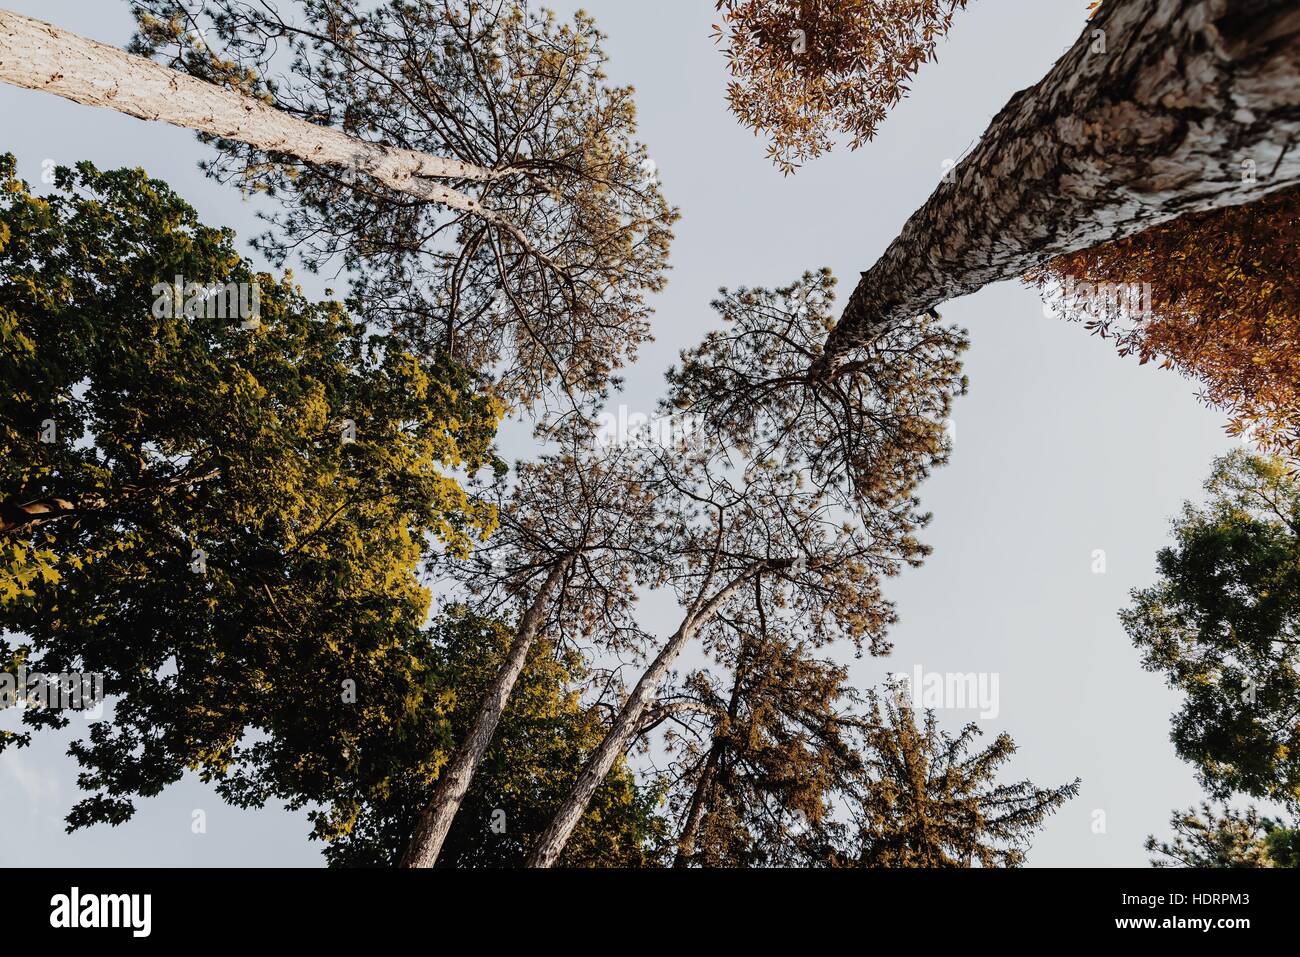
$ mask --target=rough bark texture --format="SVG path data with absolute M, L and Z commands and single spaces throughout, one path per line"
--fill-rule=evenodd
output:
M 435 181 L 439 178 L 483 181 L 502 174 L 451 159 L 364 141 L 332 128 L 305 122 L 257 100 L 186 75 L 152 61 L 66 31 L 38 20 L 0 9 L 0 80 L 20 87 L 52 93 L 81 104 L 108 108 L 145 120 L 155 120 L 252 145 L 260 150 L 292 156 L 314 165 L 338 167 L 366 175 L 395 190 L 496 221 L 494 216 L 472 197 Z
M 976 148 L 911 218 L 877 263 L 860 278 L 812 376 L 829 376 L 847 352 L 883 329 L 996 281 L 1016 278 L 1051 258 L 1129 236 L 1183 214 L 1249 202 L 1300 182 L 1300 4 L 1295 0 L 1107 0 L 1076 43 L 1038 85 L 1013 97 L 991 124 Z
M 484 697 L 468 734 L 440 776 L 429 804 L 421 811 L 400 866 L 411 868 L 434 867 L 453 820 L 486 753 L 513 689 L 526 663 L 528 654 L 550 607 L 551 597 L 570 566 L 571 558 L 555 564 L 522 619 L 505 661 Z
M 700 607 L 689 614 L 638 681 L 607 735 L 591 756 L 528 859 L 528 867 L 547 868 L 555 864 L 593 796 L 620 757 L 625 754 L 642 726 L 642 720 L 674 661 L 699 630 L 732 594 L 761 569 L 754 568 L 732 581 Z

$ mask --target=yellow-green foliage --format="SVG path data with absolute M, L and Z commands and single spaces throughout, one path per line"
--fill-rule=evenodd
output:
M 335 866 L 393 864 L 400 856 L 417 813 L 424 806 L 454 744 L 466 734 L 481 697 L 502 662 L 515 632 L 505 624 L 455 610 L 437 621 L 429 634 L 429 669 L 421 705 L 360 743 L 361 765 L 316 818 L 316 836 L 332 842 L 325 854 Z M 514 866 L 521 864 L 582 766 L 583 757 L 599 743 L 607 730 L 600 709 L 583 704 L 573 686 L 584 676 L 578 656 L 563 653 L 541 640 L 533 648 L 490 747 L 444 845 L 439 865 L 459 867 Z M 657 814 L 658 793 L 636 785 L 631 772 L 620 763 L 601 786 L 567 848 L 563 862 L 571 866 L 637 866 L 653 863 L 654 848 L 662 846 L 664 822 Z
M 165 185 L 136 170 L 101 172 L 87 164 L 59 172 L 54 196 L 37 198 L 14 175 L 14 159 L 0 156 L 0 568 L 0 661 L 20 656 L 35 670 L 103 672 L 116 712 L 73 746 L 92 796 L 72 810 L 71 825 L 124 820 L 132 811 L 131 795 L 151 795 L 192 767 L 243 800 L 267 782 L 310 801 L 356 771 L 356 744 L 421 707 L 430 664 L 421 658 L 431 598 L 419 575 L 430 556 L 443 552 L 463 554 L 494 528 L 495 513 L 463 489 L 457 473 L 495 463 L 491 446 L 503 408 L 465 370 L 446 360 L 417 358 L 368 333 L 338 302 L 310 303 L 288 278 L 255 273 L 235 251 L 231 232 L 208 227 Z M 155 308 L 159 287 L 179 277 L 199 284 L 256 283 L 261 324 L 249 329 L 237 319 Z M 63 723 L 59 712 L 27 710 L 29 728 Z M 31 732 L 8 735 L 0 744 L 28 742 Z M 55 506 L 32 516 L 33 503 Z

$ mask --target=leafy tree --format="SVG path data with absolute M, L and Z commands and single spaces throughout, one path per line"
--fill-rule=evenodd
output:
M 1172 815 L 1169 822 L 1175 836 L 1173 842 L 1160 842 L 1153 836 L 1148 837 L 1144 847 L 1150 853 L 1159 854 L 1150 861 L 1156 867 L 1231 868 L 1253 868 L 1294 865 L 1275 864 L 1270 848 L 1274 834 L 1278 835 L 1277 846 L 1284 849 L 1285 837 L 1291 833 L 1273 821 L 1260 816 L 1254 807 L 1239 811 L 1227 806 L 1216 812 L 1209 802 L 1202 802 L 1199 809 L 1193 808 Z
M 1090 288 L 1094 294 L 1067 311 L 1067 318 L 1083 320 L 1090 331 L 1113 339 L 1122 355 L 1135 355 L 1144 363 L 1154 360 L 1200 383 L 1206 403 L 1225 410 L 1231 415 L 1230 434 L 1251 433 L 1262 449 L 1300 457 L 1300 298 L 1291 274 L 1300 252 L 1300 190 L 1290 189 L 1248 204 L 1190 214 L 1134 236 L 1051 260 L 1028 278 L 1045 290 Z M 1134 296 L 1100 295 L 1095 291 L 1126 286 L 1150 289 L 1138 306 Z
M 659 543 L 664 579 L 683 611 L 679 626 L 666 638 L 625 699 L 606 739 L 596 749 L 529 859 L 531 866 L 554 864 L 593 790 L 654 718 L 653 707 L 678 655 L 697 638 L 708 644 L 727 620 L 767 618 L 814 647 L 842 639 L 881 655 L 888 650 L 886 632 L 896 615 L 881 591 L 883 580 L 921 562 L 928 550 L 916 537 L 929 520 L 914 495 L 918 481 L 947 456 L 943 428 L 954 397 L 966 388 L 958 359 L 966 341 L 957 329 L 902 328 L 857 367 L 832 415 L 851 476 L 824 467 L 822 418 L 801 411 L 816 406 L 817 394 L 802 396 L 785 381 L 769 395 L 757 390 L 749 412 L 718 414 L 733 398 L 725 388 L 734 375 L 751 375 L 759 381 L 780 380 L 790 346 L 824 330 L 832 280 L 826 273 L 806 276 L 790 289 L 741 298 L 742 333 L 709 335 L 669 376 L 671 389 L 664 408 L 702 415 L 706 427 L 679 448 L 647 449 L 639 484 L 653 488 L 663 530 Z M 736 344 L 743 339 L 758 342 L 749 353 Z
M 439 554 L 465 554 L 495 526 L 494 510 L 462 489 L 457 476 L 494 462 L 491 445 L 502 408 L 449 359 L 423 360 L 366 331 L 337 303 L 310 303 L 288 279 L 255 273 L 233 248 L 231 232 L 207 227 L 166 185 L 134 170 L 102 172 L 85 163 L 58 172 L 52 197 L 32 196 L 9 155 L 0 159 L 0 526 L 0 661 L 44 672 L 103 672 L 114 712 L 71 746 L 91 795 L 72 810 L 71 826 L 126 820 L 136 797 L 153 795 L 191 768 L 235 801 L 266 788 L 312 800 L 347 781 L 358 743 L 421 704 L 429 667 L 418 652 L 431 597 L 419 577 L 423 565 Z M 214 307 L 226 283 L 257 288 L 258 316 L 227 316 Z M 66 725 L 62 711 L 28 708 L 22 719 L 29 728 Z M 0 744 L 28 744 L 30 729 Z
M 862 782 L 850 795 L 853 835 L 850 854 L 834 863 L 873 867 L 1014 867 L 1022 864 L 1031 834 L 1078 789 L 1079 781 L 1055 788 L 1040 788 L 1027 781 L 1010 784 L 996 783 L 996 772 L 1016 751 L 1009 735 L 999 735 L 987 748 L 971 751 L 981 732 L 977 724 L 968 724 L 955 736 L 939 730 L 934 712 L 928 711 L 919 725 L 910 707 L 889 695 L 867 692 L 867 721 L 863 737 L 865 769 Z
M 933 58 L 936 44 L 947 33 L 956 11 L 965 7 L 968 0 L 915 0 L 882 3 L 871 0 L 716 0 L 723 22 L 715 28 L 715 37 L 724 43 L 731 76 L 727 93 L 732 110 L 745 126 L 769 138 L 768 155 L 786 174 L 831 148 L 834 134 L 849 134 L 853 150 L 872 138 L 888 112 L 907 93 L 907 85 L 923 62 Z
M 1270 830 L 1265 840 L 1268 855 L 1276 867 L 1293 868 L 1300 867 L 1300 828 L 1283 826 L 1274 822 L 1275 826 Z
M 728 620 L 725 624 L 735 638 L 712 653 L 730 672 L 730 681 L 722 686 L 707 670 L 694 673 L 686 681 L 682 694 L 700 702 L 705 719 L 672 736 L 676 761 L 675 788 L 670 800 L 679 823 L 675 865 L 708 867 L 805 866 L 823 863 L 845 827 L 835 819 L 838 802 L 862 767 L 847 726 L 845 700 L 854 697 L 846 687 L 847 669 L 816 657 L 809 648 L 761 624 L 752 630 Z
M 1187 504 L 1173 526 L 1174 542 L 1158 554 L 1159 581 L 1152 587 L 1132 592 L 1133 605 L 1120 615 L 1148 670 L 1162 672 L 1171 686 L 1184 694 L 1184 705 L 1174 717 L 1172 738 L 1179 756 L 1192 763 L 1211 795 L 1220 799 L 1241 792 L 1300 808 L 1300 559 L 1300 486 L 1280 461 L 1256 457 L 1237 451 L 1216 461 L 1202 505 Z
M 407 709 L 401 721 L 383 728 L 360 747 L 361 763 L 324 817 L 318 834 L 331 840 L 325 855 L 334 866 L 388 866 L 396 863 L 406 847 L 417 816 L 445 768 L 453 744 L 467 737 L 471 720 L 515 638 L 515 628 L 455 608 L 428 633 L 429 689 L 425 706 Z M 576 651 L 559 649 L 544 638 L 534 642 L 494 737 L 440 849 L 439 867 L 499 867 L 519 865 L 581 764 L 582 754 L 599 742 L 604 730 L 603 710 L 579 699 L 584 668 Z M 640 786 L 622 764 L 605 781 L 565 852 L 566 866 L 651 866 L 663 836 L 656 789 Z
M 606 83 L 603 38 L 590 17 L 579 12 L 569 24 L 525 2 L 486 4 L 456 0 L 395 0 L 372 6 L 349 0 L 302 0 L 278 5 L 232 0 L 193 5 L 175 0 L 132 0 L 140 28 L 132 48 L 204 81 L 266 101 L 280 111 L 385 147 L 452 159 L 489 173 L 475 180 L 450 180 L 472 189 L 477 208 L 469 212 L 434 200 L 416 201 L 384 184 L 346 175 L 265 145 L 214 137 L 218 155 L 208 171 L 249 191 L 268 191 L 283 205 L 258 247 L 278 264 L 294 253 L 315 270 L 335 261 L 355 271 L 355 295 L 367 320 L 399 333 L 421 353 L 445 351 L 483 375 L 492 374 L 503 397 L 526 402 L 553 385 L 562 393 L 602 392 L 615 370 L 649 337 L 646 295 L 663 287 L 674 213 L 659 191 L 657 168 L 636 138 L 632 89 Z

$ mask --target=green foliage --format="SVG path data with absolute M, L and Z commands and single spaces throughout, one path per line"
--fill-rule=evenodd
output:
M 869 691 L 863 784 L 853 792 L 853 823 L 856 834 L 852 855 L 836 862 L 871 867 L 1016 867 L 1023 863 L 1031 834 L 1069 798 L 1078 793 L 1079 781 L 1054 788 L 1039 788 L 1028 781 L 1005 784 L 996 782 L 998 770 L 1017 750 L 1011 738 L 1003 733 L 985 748 L 972 751 L 981 732 L 972 722 L 954 736 L 939 729 L 934 711 L 927 711 L 919 725 L 910 706 Z
M 234 800 L 254 801 L 269 792 L 309 800 L 335 792 L 355 774 L 359 743 L 408 717 L 430 700 L 431 665 L 423 658 L 431 595 L 418 578 L 422 565 L 440 551 L 463 555 L 494 527 L 494 511 L 466 494 L 455 474 L 488 464 L 501 407 L 450 361 L 423 361 L 368 334 L 337 302 L 310 303 L 289 280 L 255 273 L 235 252 L 231 232 L 208 227 L 164 184 L 135 169 L 102 173 L 87 163 L 58 173 L 56 194 L 41 199 L 15 178 L 13 156 L 0 157 L 0 597 L 0 659 L 44 671 L 102 672 L 115 709 L 72 746 L 91 796 L 73 808 L 70 827 L 125 820 L 133 812 L 132 796 L 151 796 L 192 768 Z M 256 329 L 200 306 L 192 316 L 155 303 L 176 275 L 196 284 L 256 283 L 261 314 Z M 27 709 L 28 727 L 65 725 L 58 711 Z M 0 743 L 26 744 L 30 730 Z M 346 441 L 346 419 L 355 423 L 355 441 Z
M 1300 697 L 1300 485 L 1281 462 L 1235 452 L 1217 461 L 1206 487 L 1207 501 L 1201 506 L 1188 504 L 1173 526 L 1174 543 L 1158 554 L 1159 581 L 1149 589 L 1133 591 L 1133 605 L 1120 616 L 1149 670 L 1163 672 L 1171 686 L 1184 694 L 1184 704 L 1173 720 L 1172 738 L 1179 755 L 1193 764 L 1210 792 L 1218 798 L 1241 792 L 1300 808 L 1300 719 L 1295 706 Z
M 1268 855 L 1275 867 L 1292 868 L 1300 867 L 1300 829 L 1284 827 L 1279 825 L 1272 828 L 1265 839 L 1265 843 Z
M 1148 837 L 1144 848 L 1149 852 L 1160 856 L 1151 858 L 1154 867 L 1241 868 L 1298 867 L 1296 851 L 1300 844 L 1297 840 L 1299 832 L 1286 828 L 1278 822 L 1262 816 L 1252 807 L 1239 811 L 1226 806 L 1216 812 L 1209 802 L 1202 802 L 1199 809 L 1193 808 L 1172 815 L 1169 821 L 1175 835 L 1173 842 L 1158 842 L 1155 837 Z
M 500 623 L 455 610 L 437 623 L 431 635 L 430 687 L 435 706 L 408 714 L 408 720 L 363 743 L 362 753 L 369 756 L 348 793 L 340 793 L 329 813 L 319 817 L 318 835 L 334 841 L 325 854 L 334 866 L 392 865 L 400 856 L 412 827 L 455 743 L 465 736 L 481 697 L 505 656 L 514 631 Z M 574 654 L 558 654 L 546 641 L 535 643 L 485 759 L 453 824 L 438 863 L 445 867 L 500 867 L 521 865 L 581 766 L 583 757 L 603 736 L 606 729 L 598 709 L 582 703 L 573 688 L 584 672 Z M 657 816 L 658 792 L 639 787 L 621 762 L 596 794 L 561 861 L 568 866 L 643 866 L 654 862 L 653 848 L 662 842 L 663 821 Z

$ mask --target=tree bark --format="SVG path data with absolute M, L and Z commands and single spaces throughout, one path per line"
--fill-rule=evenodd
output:
M 258 100 L 179 72 L 149 60 L 10 11 L 0 10 L 0 80 L 27 89 L 49 92 L 81 104 L 107 108 L 145 120 L 154 120 L 245 143 L 263 151 L 288 155 L 313 165 L 338 167 L 366 175 L 399 192 L 480 216 L 500 225 L 498 217 L 471 196 L 435 181 L 440 178 L 485 181 L 510 172 L 489 170 L 456 160 L 360 140 L 339 130 L 303 121 Z
M 1107 0 L 1081 37 L 1038 85 L 1014 96 L 992 122 L 976 148 L 911 218 L 877 263 L 862 275 L 809 378 L 829 378 L 848 352 L 888 328 L 996 281 L 1016 278 L 1051 258 L 1126 237 L 1188 213 L 1250 202 L 1300 182 L 1300 11 L 1295 0 Z
M 545 868 L 554 866 L 592 798 L 618 759 L 627 751 L 641 726 L 642 718 L 675 660 L 699 630 L 732 594 L 763 567 L 757 566 L 746 571 L 720 590 L 702 606 L 692 610 L 638 681 L 607 735 L 591 756 L 526 862 L 528 867 Z
M 678 869 L 688 867 L 695 852 L 696 840 L 707 809 L 707 796 L 713 789 L 718 766 L 722 756 L 722 747 L 715 728 L 713 741 L 691 801 L 684 825 L 680 834 L 673 866 Z M 726 714 L 728 733 L 738 717 L 742 686 L 748 671 L 744 645 L 739 652 Z
M 410 868 L 427 868 L 435 865 L 454 818 L 484 757 L 549 608 L 551 597 L 572 563 L 571 557 L 556 562 L 522 619 L 505 661 L 481 702 L 469 732 L 440 776 L 429 804 L 420 813 L 399 866 Z

